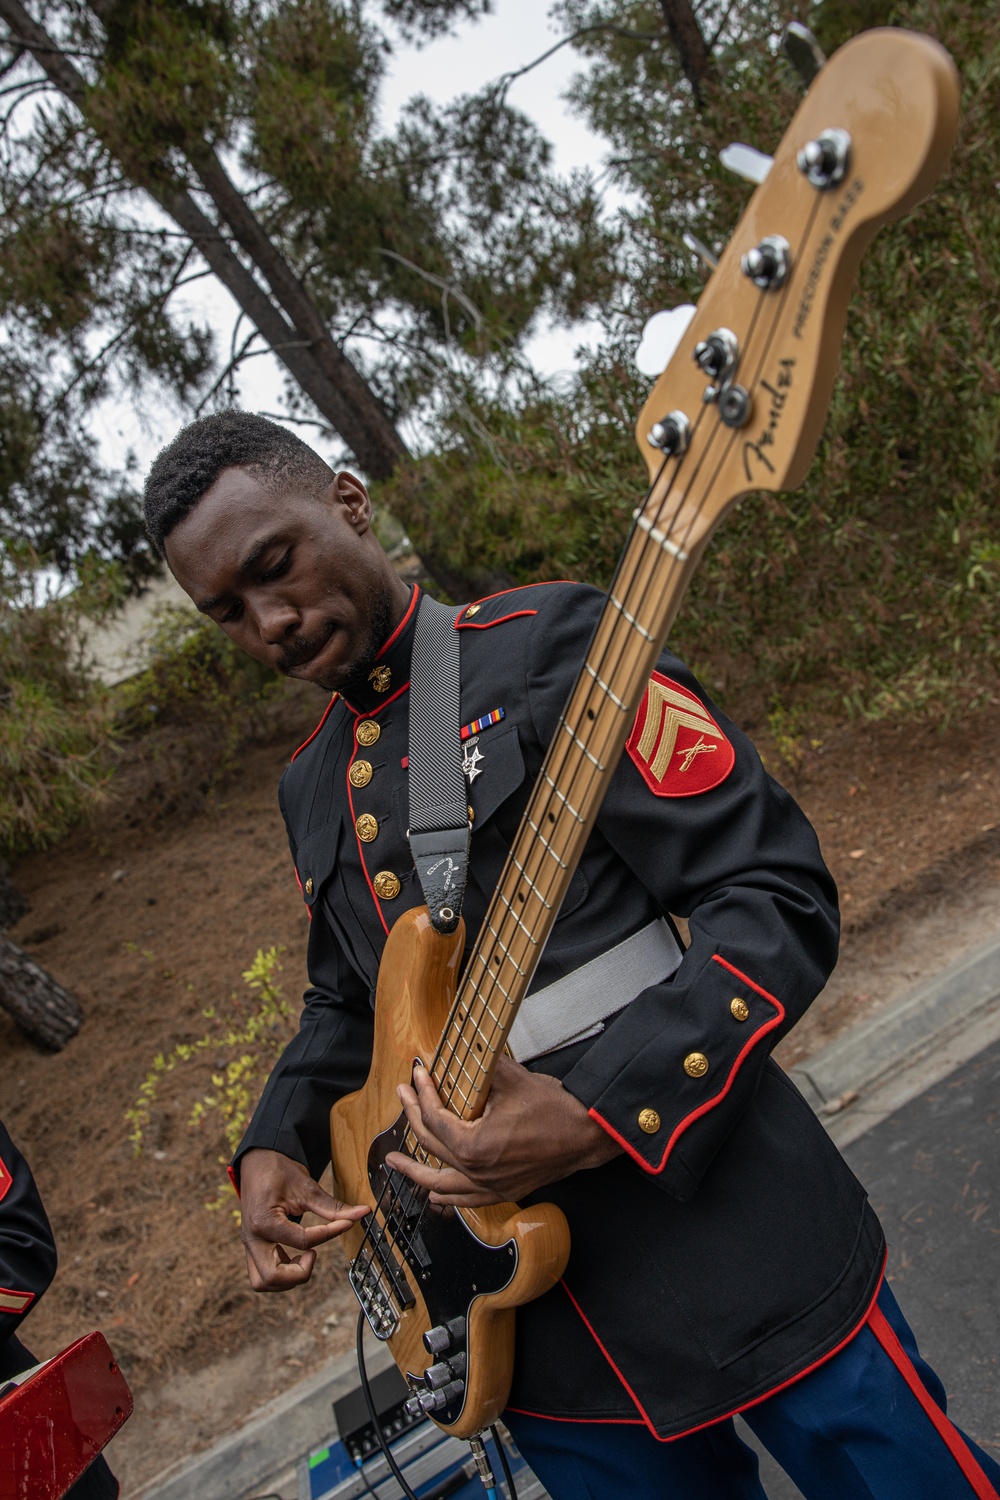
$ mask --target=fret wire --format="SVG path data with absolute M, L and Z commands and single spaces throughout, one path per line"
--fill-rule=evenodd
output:
M 582 753 L 588 757 L 601 773 L 605 770 L 605 766 L 597 759 L 583 742 L 579 738 L 564 718 L 561 722 L 562 727 L 582 752 Z
M 628 705 L 619 698 L 610 687 L 587 661 L 584 668 L 592 678 L 616 707 L 623 712 L 628 712 Z
M 549 784 L 553 791 L 577 822 L 582 824 L 585 820 L 569 801 L 565 794 L 560 789 L 552 778 L 543 770 L 542 775 L 543 779 Z
M 537 825 L 529 819 L 526 819 L 527 824 L 536 833 L 538 841 L 541 845 L 563 869 L 567 868 L 566 864 L 554 851 Z
M 533 893 L 546 909 L 551 909 L 551 904 L 544 899 L 534 882 L 527 874 L 524 868 L 512 853 L 510 857 L 513 864 L 517 869 Z

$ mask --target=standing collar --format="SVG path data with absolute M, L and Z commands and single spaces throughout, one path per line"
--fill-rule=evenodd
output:
M 421 593 L 419 585 L 413 585 L 408 606 L 401 620 L 380 650 L 369 678 L 360 691 L 353 691 L 350 697 L 341 694 L 348 707 L 357 715 L 373 715 L 409 685 L 411 655 L 417 608 Z

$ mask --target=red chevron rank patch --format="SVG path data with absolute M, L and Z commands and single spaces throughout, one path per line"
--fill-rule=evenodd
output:
M 12 1177 L 5 1165 L 2 1159 L 0 1159 L 0 1201 L 4 1198 L 12 1183 Z
M 626 746 L 627 751 L 649 788 L 658 796 L 677 797 L 696 795 L 713 789 L 726 779 L 735 764 L 735 751 L 698 696 L 655 671 L 649 681 Z

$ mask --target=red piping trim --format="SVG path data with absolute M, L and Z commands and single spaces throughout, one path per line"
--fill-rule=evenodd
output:
M 292 762 L 308 747 L 321 731 L 334 705 L 338 700 L 339 694 L 334 692 L 317 726 L 303 743 L 296 749 L 291 757 Z
M 238 1198 L 240 1198 L 240 1190 L 235 1171 L 231 1163 L 226 1169 L 229 1180 Z
M 387 936 L 390 931 L 369 874 L 364 854 L 364 848 L 363 843 L 357 830 L 353 804 L 352 787 L 349 777 L 349 765 L 348 772 L 345 777 L 351 818 L 355 828 L 356 838 L 361 866 L 374 904 L 380 921 Z M 357 734 L 357 720 L 354 727 L 354 752 L 358 749 Z
M 513 1413 L 547 1421 L 585 1425 L 646 1425 L 641 1418 L 628 1419 L 624 1418 L 581 1418 L 551 1415 L 543 1413 L 532 1412 L 525 1409 L 511 1406 L 506 1409 Z
M 638 1410 L 642 1420 L 655 1437 L 655 1430 L 649 1417 L 638 1398 L 588 1319 L 563 1278 L 561 1284 L 569 1299 L 608 1363 Z
M 0 1160 L 0 1202 L 5 1197 L 12 1184 L 13 1177 L 1 1158 Z
M 929 1394 L 913 1364 L 881 1309 L 873 1305 L 867 1320 L 876 1339 L 898 1370 L 959 1467 L 975 1495 L 981 1500 L 997 1500 L 997 1491 L 989 1481 L 959 1432 Z
M 557 580 L 544 580 L 533 584 L 521 585 L 486 596 L 470 602 L 481 605 L 494 599 L 502 597 L 531 588 L 548 586 L 555 583 L 579 584 L 579 580 L 561 579 Z M 455 628 L 459 628 L 459 621 L 469 606 L 465 605 L 459 612 L 455 621 Z M 537 611 L 523 611 L 517 613 L 537 613 Z M 482 625 L 475 628 L 484 628 Z M 500 623 L 498 621 L 488 623 Z M 508 616 L 507 619 L 515 616 Z
M 18 1299 L 24 1299 L 23 1306 L 18 1309 L 7 1308 L 2 1310 L 6 1314 L 20 1317 L 26 1313 L 36 1298 L 36 1294 L 34 1292 L 0 1286 L 0 1293 Z
M 651 1164 L 593 1108 L 588 1110 L 589 1115 L 606 1130 L 627 1153 L 648 1173 L 657 1174 L 662 1171 L 679 1138 L 696 1120 L 716 1107 L 730 1091 L 740 1068 L 750 1053 L 767 1034 L 777 1028 L 785 1018 L 785 1008 L 779 1000 L 754 982 L 716 953 L 712 959 L 744 984 L 761 996 L 776 1008 L 776 1015 L 757 1029 L 747 1040 L 734 1062 L 722 1089 L 710 1099 L 705 1101 L 680 1121 L 670 1136 L 658 1165 Z
M 666 1443 L 673 1442 L 715 1425 L 768 1400 L 825 1364 L 850 1343 L 871 1319 L 883 1281 L 887 1254 L 886 1250 L 875 1291 L 865 1312 L 852 1330 L 830 1350 L 804 1369 L 766 1392 L 724 1414 L 712 1418 L 680 1433 L 663 1438 L 656 1432 L 638 1400 L 584 1314 L 563 1280 L 562 1284 L 575 1308 L 618 1378 L 643 1416 L 645 1423 L 657 1441 Z M 995 1492 L 989 1489 L 982 1500 L 996 1500 Z M 572 1421 L 577 1419 L 567 1418 L 545 1418 L 549 1420 Z M 587 1421 L 600 1419 L 579 1419 Z
M 415 609 L 420 592 L 419 585 L 414 584 L 410 601 L 406 611 L 396 628 L 380 649 L 375 660 L 380 658 L 391 648 L 405 628 Z
M 524 609 L 484 622 L 464 622 L 456 619 L 455 629 L 472 629 L 483 630 L 518 617 L 537 615 L 538 611 L 534 609 Z

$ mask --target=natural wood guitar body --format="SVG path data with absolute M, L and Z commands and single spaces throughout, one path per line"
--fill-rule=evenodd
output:
M 404 913 L 392 929 L 383 954 L 378 981 L 373 1059 L 366 1087 L 335 1104 L 331 1119 L 333 1165 L 337 1196 L 349 1203 L 373 1202 L 368 1172 L 370 1144 L 401 1116 L 397 1085 L 410 1082 L 415 1059 L 431 1062 L 454 1002 L 464 941 L 464 924 L 448 937 L 434 931 L 424 906 Z M 507 1403 L 513 1361 L 514 1309 L 549 1290 L 563 1273 L 569 1252 L 569 1230 L 562 1212 L 550 1203 L 523 1209 L 512 1203 L 461 1212 L 466 1227 L 484 1244 L 498 1248 L 513 1240 L 516 1248 L 516 1271 L 501 1291 L 474 1296 L 469 1314 L 468 1357 L 465 1398 L 459 1419 L 449 1424 L 435 1417 L 447 1431 L 463 1438 L 496 1421 Z M 398 1329 L 387 1341 L 400 1370 L 420 1376 L 434 1360 L 421 1341 L 432 1324 L 417 1271 L 405 1264 L 402 1269 L 414 1296 L 414 1305 L 401 1313 Z M 344 1234 L 341 1243 L 352 1261 L 361 1250 L 365 1233 L 360 1226 Z

